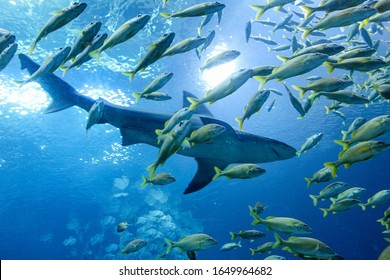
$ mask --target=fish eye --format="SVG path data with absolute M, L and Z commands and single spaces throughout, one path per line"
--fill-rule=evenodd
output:
M 137 17 L 141 17 L 143 15 L 139 14 L 138 13 Z

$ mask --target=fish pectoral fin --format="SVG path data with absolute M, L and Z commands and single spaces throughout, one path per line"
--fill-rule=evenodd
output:
M 197 259 L 195 251 L 186 251 L 187 255 L 190 260 L 196 260 Z
M 189 185 L 185 190 L 183 194 L 187 194 L 192 193 L 198 191 L 206 186 L 211 182 L 213 177 L 215 174 L 214 167 L 216 166 L 222 170 L 226 168 L 227 167 L 229 163 L 221 162 L 216 161 L 218 160 L 213 159 L 195 158 L 198 164 L 198 168 L 196 173 Z

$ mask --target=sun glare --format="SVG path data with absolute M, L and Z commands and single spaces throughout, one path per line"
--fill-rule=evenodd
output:
M 216 86 L 233 73 L 238 70 L 238 66 L 235 60 L 234 60 L 227 63 L 208 69 L 207 69 L 202 73 L 201 74 L 201 80 L 206 84 L 206 88 L 209 89 L 213 88 Z M 212 57 L 220 53 L 220 52 L 228 50 L 228 48 L 226 44 L 223 44 L 216 46 L 214 51 L 211 52 L 208 56 L 208 58 Z
M 32 82 L 25 85 L 20 88 L 14 88 L 9 94 L 7 99 L 7 103 L 13 103 L 17 104 L 22 107 L 30 110 L 34 110 L 38 111 L 48 106 L 49 100 L 46 93 L 42 89 L 38 83 Z

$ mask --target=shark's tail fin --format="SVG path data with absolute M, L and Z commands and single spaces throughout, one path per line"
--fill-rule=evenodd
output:
M 48 107 L 46 108 L 45 113 L 51 113 L 59 111 L 66 109 L 75 105 L 76 100 L 72 100 L 72 95 L 76 90 L 64 81 L 53 74 L 47 76 L 37 80 L 37 81 L 42 87 L 51 97 L 52 101 Z M 21 62 L 21 68 L 26 70 L 31 74 L 38 70 L 39 65 L 37 64 L 26 55 L 22 54 L 18 54 L 19 58 Z M 85 98 L 85 108 L 92 106 L 94 100 Z M 65 92 L 70 94 L 65 94 Z

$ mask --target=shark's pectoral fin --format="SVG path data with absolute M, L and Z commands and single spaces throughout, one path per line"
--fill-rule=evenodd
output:
M 216 166 L 222 170 L 225 169 L 228 164 L 228 163 L 216 161 L 215 159 L 210 159 L 196 158 L 196 160 L 198 164 L 198 169 L 194 177 L 184 192 L 184 194 L 187 194 L 192 193 L 198 191 L 206 186 L 211 182 L 213 177 L 215 173 L 214 167 Z
M 146 139 L 147 135 L 142 131 L 141 130 L 137 130 L 126 128 L 120 128 L 120 132 L 122 137 L 122 146 L 126 146 L 135 144 L 144 143 L 148 143 L 148 140 Z
M 57 112 L 68 108 L 73 106 L 76 105 L 69 100 L 64 98 L 58 97 L 60 98 L 53 99 L 51 103 L 49 105 L 45 110 L 45 114 Z

